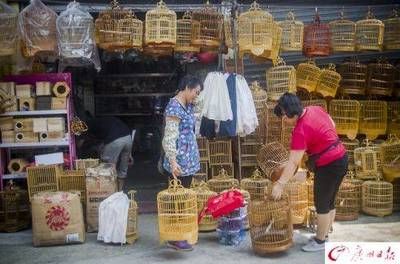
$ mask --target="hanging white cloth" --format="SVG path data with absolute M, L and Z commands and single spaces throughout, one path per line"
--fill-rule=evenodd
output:
M 259 124 L 255 107 L 254 102 L 251 91 L 244 77 L 240 75 L 236 75 L 236 86 L 237 108 L 237 134 L 240 136 L 245 136 L 253 133 Z
M 126 235 L 128 214 L 129 204 L 129 200 L 126 194 L 122 192 L 118 192 L 113 194 L 106 199 L 100 203 L 99 210 L 99 229 L 97 239 L 106 243 L 119 243 L 123 244 L 126 243 Z

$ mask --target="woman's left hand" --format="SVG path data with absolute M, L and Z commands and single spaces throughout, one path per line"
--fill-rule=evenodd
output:
M 284 184 L 283 184 L 278 181 L 276 181 L 273 186 L 271 195 L 274 200 L 280 200 L 283 192 L 284 186 Z

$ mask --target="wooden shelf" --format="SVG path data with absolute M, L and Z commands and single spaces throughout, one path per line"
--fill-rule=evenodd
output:
M 31 116 L 50 115 L 54 115 L 67 114 L 67 110 L 65 109 L 61 110 L 46 110 L 28 111 L 24 111 L 8 112 L 1 114 L 0 113 L 0 117 L 17 116 Z
M 67 147 L 69 146 L 69 142 L 67 141 L 56 141 L 54 142 L 43 142 L 23 143 L 6 143 L 0 144 L 0 148 L 41 148 L 56 147 L 63 146 Z
M 171 96 L 175 94 L 173 93 L 127 93 L 123 94 L 98 94 L 94 96 L 97 98 L 111 98 L 128 97 L 146 97 Z

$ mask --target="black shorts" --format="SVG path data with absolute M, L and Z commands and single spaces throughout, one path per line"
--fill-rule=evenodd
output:
M 348 164 L 348 158 L 347 153 L 345 156 L 326 165 L 325 166 L 317 167 L 314 179 L 314 203 L 318 214 L 325 214 L 334 209 L 335 209 L 335 198 L 338 191 L 340 185 L 344 177 L 347 172 Z

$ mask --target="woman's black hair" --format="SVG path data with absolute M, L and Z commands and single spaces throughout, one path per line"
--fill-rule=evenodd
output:
M 281 96 L 278 101 L 277 104 L 274 109 L 274 114 L 279 117 L 281 117 L 285 115 L 290 118 L 293 118 L 295 115 L 300 116 L 303 112 L 303 107 L 301 102 L 299 98 L 294 94 L 287 92 Z
M 198 86 L 202 87 L 202 84 L 200 80 L 196 77 L 192 75 L 185 75 L 180 81 L 178 85 L 178 92 L 180 91 L 184 91 L 186 88 L 187 87 L 190 89 L 194 89 Z

